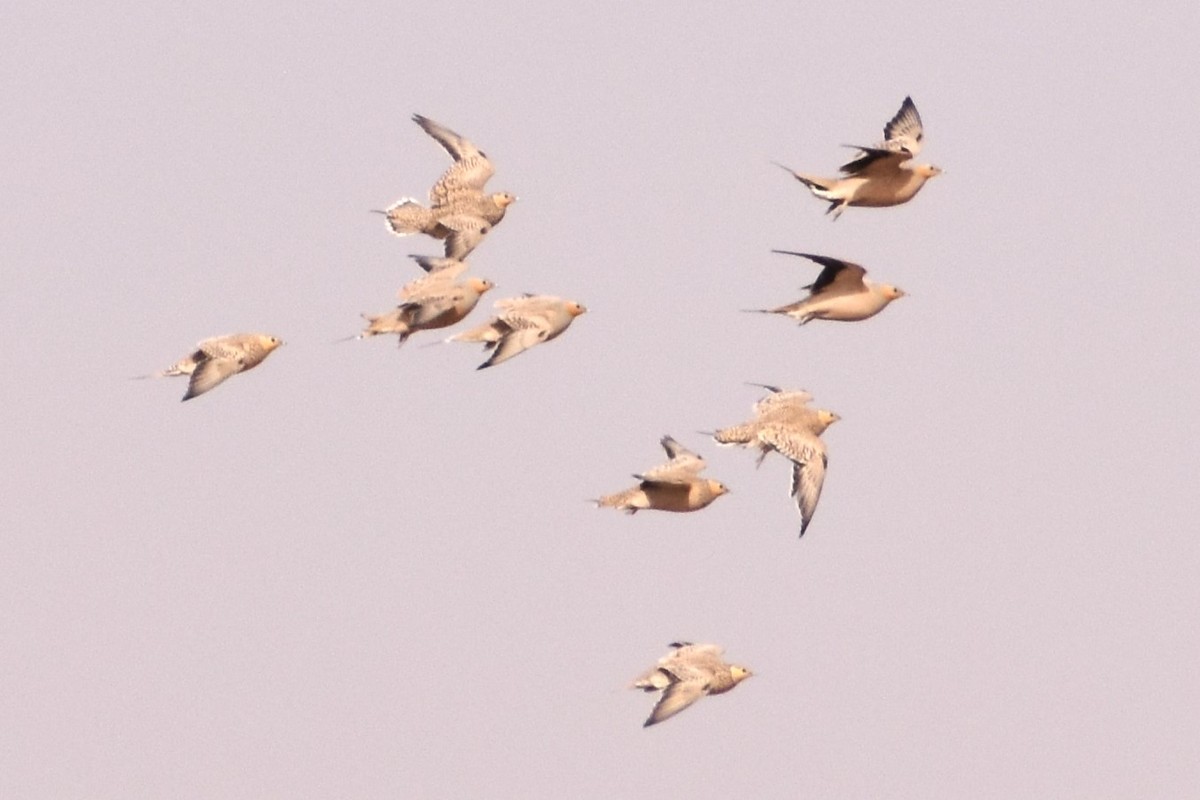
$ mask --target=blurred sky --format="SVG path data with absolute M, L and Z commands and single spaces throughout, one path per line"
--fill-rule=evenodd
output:
M 22 3 L 7 11 L 0 50 L 5 105 L 0 280 L 4 424 L 0 443 L 0 797 L 23 798 L 1193 797 L 1200 780 L 1200 589 L 1196 237 L 1200 6 L 1193 2 L 1016 4 L 906 3 L 327 3 Z M 482 303 L 528 291 L 572 297 L 590 308 L 561 338 L 484 373 L 476 346 L 436 345 L 438 334 L 337 344 L 418 272 L 406 254 L 439 251 L 432 239 L 391 237 L 372 209 L 428 190 L 449 159 L 409 118 L 415 111 L 446 124 L 488 151 L 498 169 L 489 187 L 521 197 L 470 263 L 499 288 Z M 844 419 L 825 434 L 830 461 L 822 502 L 803 541 L 783 459 L 718 448 L 697 432 L 744 420 L 759 392 L 746 381 L 807 388 Z M 927 128 L 922 159 L 946 170 L 905 207 L 848 210 L 839 221 L 771 161 L 828 175 L 850 154 L 840 143 L 871 144 L 909 93 Z M 910 294 L 869 322 L 807 325 L 738 311 L 796 300 L 818 269 L 773 247 L 847 257 Z M 720 643 L 756 677 L 662 725 L 641 729 L 654 699 L 625 688 L 677 639 Z M 586 503 L 660 461 L 663 433 L 700 452 L 733 492 L 698 514 L 617 514 Z M 128 381 L 174 362 L 202 337 L 265 330 L 289 342 L 260 367 L 185 405 L 183 380 Z

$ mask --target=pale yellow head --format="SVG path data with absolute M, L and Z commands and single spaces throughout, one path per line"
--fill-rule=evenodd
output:
M 898 287 L 890 285 L 883 285 L 881 288 L 881 292 L 885 298 L 890 301 L 903 297 L 907 294 Z
M 841 418 L 837 413 L 822 409 L 817 412 L 819 421 L 826 427 L 827 427 L 840 420 Z
M 730 668 L 730 674 L 735 684 L 739 683 L 743 680 L 753 675 L 753 673 L 747 668 L 737 665 L 732 665 Z
M 517 197 L 507 192 L 499 192 L 491 195 L 492 200 L 498 207 L 505 208 L 518 200 Z
M 466 281 L 467 286 L 472 290 L 479 294 L 482 294 L 494 288 L 494 284 L 490 280 L 472 277 Z
M 922 176 L 927 179 L 935 177 L 939 175 L 943 172 L 940 168 L 930 164 L 918 164 L 913 167 L 913 171 L 917 174 Z
M 284 343 L 280 338 L 273 336 L 263 334 L 259 334 L 257 338 L 260 345 L 265 351 L 270 352 L 284 344 Z
M 729 493 L 729 488 L 719 481 L 709 479 L 707 482 L 710 493 L 714 496 L 720 496 Z
M 566 310 L 573 318 L 581 315 L 587 311 L 586 307 L 574 301 L 567 301 L 565 305 Z

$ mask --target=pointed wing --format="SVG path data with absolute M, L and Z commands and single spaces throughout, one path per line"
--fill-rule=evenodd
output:
M 817 436 L 792 426 L 765 426 L 759 435 L 761 440 L 793 462 L 792 482 L 790 492 L 794 499 L 801 516 L 802 523 L 800 535 L 804 534 L 813 515 L 821 494 L 827 463 L 827 456 L 824 444 Z
M 895 174 L 900 169 L 900 165 L 911 158 L 911 154 L 903 151 L 895 151 L 880 147 L 872 147 L 856 145 L 844 145 L 856 149 L 860 152 L 850 161 L 839 168 L 842 173 L 855 176 L 870 177 Z
M 923 125 L 911 97 L 906 97 L 897 113 L 884 127 L 884 142 L 874 147 L 850 145 L 860 151 L 859 155 L 841 167 L 843 173 L 867 176 L 895 172 L 902 163 L 914 157 L 920 152 L 923 138 Z
M 454 164 L 445 172 L 430 191 L 430 200 L 435 205 L 452 205 L 458 197 L 479 193 L 494 172 L 494 167 L 483 152 L 457 133 L 419 114 L 414 114 L 413 119 L 424 131 L 438 142 L 454 160 Z
M 439 220 L 440 224 L 449 231 L 444 243 L 444 253 L 446 258 L 460 260 L 465 258 L 481 243 L 491 227 L 484 219 L 476 216 L 464 214 L 446 216 Z
M 793 463 L 791 494 L 795 500 L 802 522 L 799 537 L 803 536 L 814 514 L 821 494 L 827 463 L 827 455 L 822 452 L 805 463 Z
M 537 327 L 523 327 L 512 331 L 502 336 L 488 360 L 477 368 L 482 369 L 497 365 L 514 357 L 544 340 L 546 336 L 546 329 Z
M 671 459 L 667 463 L 634 476 L 645 483 L 669 484 L 687 487 L 706 466 L 705 460 L 697 454 L 682 446 L 670 436 L 665 436 L 659 441 Z
M 644 723 L 645 728 L 663 721 L 679 713 L 704 695 L 706 685 L 703 681 L 689 680 L 672 683 L 665 689 L 650 715 Z
M 210 390 L 241 370 L 240 362 L 233 358 L 215 358 L 209 357 L 199 363 L 191 375 L 187 391 L 182 399 L 185 401 L 202 394 Z
M 923 125 L 919 114 L 911 98 L 906 96 L 899 110 L 895 115 L 884 127 L 885 148 L 889 150 L 908 153 L 909 157 L 914 157 L 920 152 L 923 138 Z
M 772 252 L 797 256 L 808 259 L 823 267 L 816 281 L 804 288 L 809 289 L 813 295 L 822 294 L 829 296 L 862 292 L 867 290 L 862 281 L 867 271 L 863 267 L 857 264 L 830 257 L 785 250 L 773 250 Z

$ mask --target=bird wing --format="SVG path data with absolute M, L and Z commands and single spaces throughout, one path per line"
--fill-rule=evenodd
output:
M 204 393 L 210 390 L 241 370 L 241 364 L 237 358 L 217 358 L 209 357 L 199 362 L 191 374 L 187 391 L 183 397 L 185 401 Z
M 668 484 L 686 487 L 690 485 L 692 481 L 706 466 L 706 461 L 697 454 L 682 446 L 670 436 L 664 436 L 659 442 L 670 457 L 669 462 L 633 476 L 646 483 Z
M 446 258 L 460 260 L 464 258 L 476 248 L 490 230 L 490 225 L 482 218 L 468 214 L 455 214 L 440 218 L 439 223 L 449 231 L 444 243 L 444 253 Z
M 768 389 L 772 392 L 762 398 L 754 404 L 753 409 L 756 417 L 762 417 L 768 413 L 776 411 L 786 407 L 803 407 L 812 400 L 812 395 L 804 390 L 783 390 L 776 387 L 762 387 Z
M 665 688 L 650 715 L 644 723 L 644 727 L 656 724 L 672 717 L 692 704 L 704 695 L 707 683 L 700 680 L 681 680 L 670 684 Z
M 899 110 L 884 128 L 885 149 L 908 153 L 909 157 L 914 157 L 920 152 L 923 138 L 923 125 L 919 114 L 911 98 L 906 96 Z
M 430 200 L 435 205 L 451 205 L 461 196 L 480 193 L 487 181 L 494 173 L 494 167 L 484 153 L 467 140 L 451 130 L 417 113 L 412 118 L 424 131 L 438 142 L 455 161 L 430 190 Z
M 437 296 L 446 292 L 456 285 L 455 278 L 462 270 L 458 269 L 447 269 L 422 276 L 404 285 L 397 293 L 399 300 L 407 302 L 419 302 Z
M 803 288 L 809 289 L 813 295 L 824 294 L 828 296 L 855 293 L 867 290 L 863 281 L 866 271 L 861 265 L 831 257 L 799 252 L 782 250 L 772 250 L 776 253 L 798 256 L 808 259 L 824 267 L 815 282 Z
M 456 277 L 466 270 L 468 265 L 464 262 L 457 259 L 414 254 L 409 256 L 426 272 L 431 275 L 445 275 L 452 278 Z
M 911 158 L 911 154 L 904 151 L 891 150 L 885 147 L 875 147 L 856 145 L 844 145 L 859 150 L 854 158 L 844 164 L 839 168 L 841 172 L 847 175 L 863 177 L 873 177 L 887 175 L 893 175 L 900 169 L 900 165 Z
M 884 128 L 884 141 L 876 146 L 847 145 L 859 150 L 860 154 L 840 168 L 843 173 L 865 176 L 896 172 L 900 164 L 916 156 L 921 150 L 923 138 L 923 124 L 911 97 L 906 97 L 899 110 Z
M 510 326 L 511 330 L 503 335 L 496 344 L 490 358 L 478 367 L 481 369 L 497 365 L 516 356 L 533 346 L 545 340 L 548 332 L 545 327 L 533 324 L 531 320 L 524 318 L 517 319 L 518 324 L 506 317 L 502 321 Z
M 439 291 L 425 294 L 417 301 L 411 304 L 414 306 L 409 324 L 414 327 L 423 326 L 454 310 L 458 303 L 462 301 L 466 288 L 456 284 Z
M 791 494 L 795 500 L 802 522 L 799 536 L 803 536 L 814 514 L 821 494 L 827 463 L 827 455 L 823 451 L 807 462 L 803 463 L 793 462 Z
M 790 493 L 794 498 L 802 520 L 800 536 L 804 534 L 814 513 L 821 494 L 827 463 L 827 454 L 824 444 L 817 436 L 794 426 L 778 426 L 765 426 L 759 435 L 761 440 L 793 462 L 793 469 Z

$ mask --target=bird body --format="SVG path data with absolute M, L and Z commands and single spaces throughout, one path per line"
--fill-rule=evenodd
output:
M 577 302 L 550 296 L 526 296 L 498 300 L 495 306 L 499 313 L 481 325 L 452 337 L 446 341 L 467 342 L 482 342 L 491 355 L 478 369 L 484 369 L 504 362 L 538 344 L 550 341 L 562 334 L 576 317 L 586 312 L 586 308 Z
M 262 333 L 245 333 L 214 337 L 198 342 L 195 351 L 164 370 L 157 373 L 152 377 L 189 376 L 189 386 L 182 400 L 189 400 L 212 389 L 234 375 L 254 368 L 283 343 L 279 338 Z
M 833 258 L 789 251 L 776 250 L 772 252 L 804 257 L 822 265 L 823 269 L 816 281 L 805 288 L 810 290 L 810 294 L 797 302 L 769 309 L 755 309 L 760 313 L 782 314 L 795 319 L 802 325 L 814 319 L 841 321 L 861 321 L 876 315 L 895 299 L 905 296 L 903 290 L 891 285 L 875 283 L 865 278 L 866 270 L 859 265 Z
M 634 476 L 640 481 L 639 485 L 621 492 L 601 497 L 596 502 L 598 507 L 618 508 L 632 514 L 640 510 L 651 509 L 675 512 L 692 512 L 706 507 L 718 497 L 728 492 L 728 488 L 718 481 L 698 477 L 706 465 L 705 460 L 681 445 L 670 436 L 664 436 L 660 441 L 670 458 L 667 463 Z
M 670 718 L 694 703 L 703 696 L 722 694 L 731 690 L 753 673 L 743 666 L 726 663 L 722 658 L 723 648 L 714 644 L 693 644 L 689 642 L 672 642 L 670 654 L 659 660 L 656 666 L 636 679 L 631 686 L 647 692 L 662 692 L 661 696 L 642 727 L 648 727 Z
M 859 153 L 840 168 L 842 177 L 825 178 L 797 172 L 783 165 L 779 165 L 809 189 L 813 195 L 830 203 L 826 213 L 832 213 L 835 220 L 847 206 L 884 207 L 906 203 L 916 195 L 929 179 L 942 173 L 938 167 L 928 164 L 915 164 L 911 161 L 920 151 L 923 138 L 923 125 L 911 97 L 906 97 L 900 109 L 884 128 L 885 141 L 875 146 L 853 146 Z
M 712 436 L 719 444 L 755 447 L 759 450 L 758 464 L 771 452 L 778 452 L 790 461 L 793 467 L 790 494 L 794 499 L 801 517 L 800 537 L 804 535 L 813 516 L 821 494 L 828 460 L 824 443 L 819 436 L 840 417 L 831 411 L 808 407 L 811 395 L 802 391 L 784 391 L 774 387 L 765 387 L 771 393 L 754 405 L 755 418 L 741 424 L 717 430 Z
M 402 303 L 391 311 L 377 315 L 362 314 L 369 324 L 357 338 L 365 338 L 382 334 L 397 334 L 401 345 L 416 331 L 444 328 L 459 322 L 474 309 L 482 295 L 494 287 L 490 281 L 473 277 L 460 281 L 454 280 L 468 268 L 466 263 L 457 259 L 411 256 L 428 274 L 405 285 L 397 292 Z
M 401 236 L 420 233 L 444 240 L 444 252 L 447 258 L 464 259 L 504 217 L 508 206 L 516 201 L 516 197 L 506 192 L 483 194 L 483 187 L 494 172 L 494 167 L 483 152 L 457 133 L 421 115 L 414 115 L 413 119 L 423 130 L 440 144 L 453 159 L 453 163 L 430 190 L 428 208 L 413 198 L 403 198 L 384 211 L 390 231 Z

